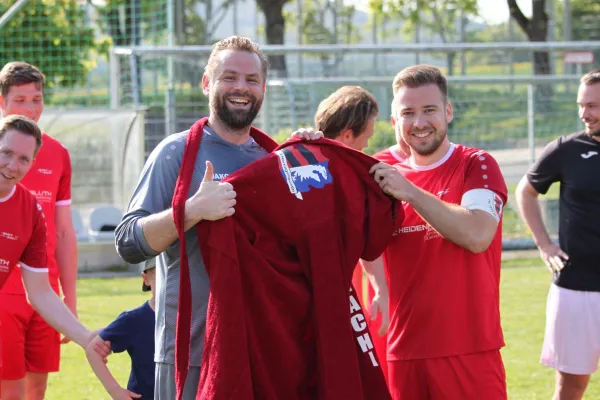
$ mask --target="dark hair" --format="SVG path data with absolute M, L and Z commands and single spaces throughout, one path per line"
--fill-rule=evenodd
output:
M 0 139 L 2 139 L 8 130 L 12 129 L 26 135 L 32 136 L 36 141 L 36 145 L 35 154 L 37 154 L 42 143 L 42 135 L 41 131 L 36 123 L 28 118 L 20 115 L 10 115 L 0 120 Z
M 588 85 L 592 85 L 598 83 L 600 83 L 600 68 L 591 71 L 587 73 L 581 77 L 580 82 L 582 84 Z
M 446 78 L 438 68 L 430 65 L 415 65 L 404 69 L 396 75 L 393 81 L 393 94 L 395 95 L 399 89 L 406 87 L 415 88 L 431 84 L 435 84 L 439 89 L 443 97 L 444 103 L 448 102 L 448 95 L 447 82 Z
M 8 94 L 11 87 L 25 85 L 25 84 L 34 83 L 38 89 L 43 89 L 45 82 L 45 77 L 38 68 L 25 62 L 17 61 L 8 63 L 0 71 L 0 94 L 4 97 Z
M 218 65 L 218 56 L 221 51 L 228 50 L 243 51 L 256 54 L 260 60 L 262 68 L 263 78 L 266 78 L 268 72 L 269 64 L 267 58 L 259 46 L 250 39 L 246 37 L 238 36 L 231 36 L 219 41 L 212 46 L 213 48 L 208 59 L 207 64 L 205 67 L 205 72 L 211 79 Z
M 354 137 L 360 136 L 363 132 L 369 119 L 376 117 L 379 111 L 377 101 L 372 94 L 358 86 L 344 86 L 336 91 L 320 103 L 315 116 L 315 127 L 324 134 L 327 138 L 334 139 L 347 129 L 351 129 Z

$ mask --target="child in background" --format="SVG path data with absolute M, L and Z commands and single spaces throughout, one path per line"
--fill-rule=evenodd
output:
M 155 301 L 155 269 L 156 257 L 145 262 L 142 267 L 143 291 L 151 291 L 152 295 L 150 299 L 138 308 L 121 313 L 118 318 L 105 328 L 91 341 L 86 350 L 88 360 L 94 372 L 113 399 L 152 399 L 154 394 L 154 372 L 155 368 L 154 359 Z M 105 360 L 94 347 L 103 342 L 109 344 L 113 352 L 117 353 L 127 351 L 131 359 L 131 371 L 126 390 L 114 378 L 105 364 Z

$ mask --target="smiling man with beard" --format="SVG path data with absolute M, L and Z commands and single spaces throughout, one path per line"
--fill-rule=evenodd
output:
M 389 309 L 391 313 L 388 335 L 388 382 L 393 399 L 434 400 L 439 399 L 462 400 L 506 400 L 505 374 L 500 349 L 504 344 L 500 322 L 499 303 L 502 210 L 507 198 L 507 189 L 499 167 L 495 160 L 485 151 L 450 142 L 448 135 L 448 124 L 453 120 L 453 108 L 447 99 L 447 80 L 436 67 L 417 65 L 403 70 L 394 79 L 395 124 L 401 138 L 410 148 L 410 155 L 404 162 L 391 166 L 380 162 L 372 168 L 375 178 L 385 192 L 403 202 L 405 219 L 394 235 L 383 256 L 389 280 Z
M 189 371 L 183 390 L 183 399 L 195 399 L 200 376 L 209 290 L 209 280 L 198 245 L 197 231 L 191 228 L 203 220 L 216 220 L 233 215 L 236 195 L 231 184 L 217 181 L 268 154 L 251 136 L 251 125 L 261 107 L 265 93 L 268 64 L 266 57 L 255 43 L 244 37 L 233 36 L 222 40 L 214 45 L 206 67 L 202 82 L 203 93 L 209 98 L 210 112 L 202 134 L 202 144 L 193 167 L 193 174 L 185 208 L 186 253 L 190 271 L 192 306 L 192 317 Z M 139 263 L 158 255 L 156 271 L 155 390 L 154 399 L 176 399 L 175 374 L 175 348 L 178 302 L 180 287 L 180 250 L 177 231 L 173 215 L 172 201 L 189 131 L 166 137 L 155 149 L 147 161 L 126 213 L 116 231 L 116 245 L 121 258 L 131 263 Z
M 580 119 L 586 125 L 583 131 L 560 137 L 548 144 L 541 156 L 521 181 L 516 191 L 517 201 L 523 217 L 531 231 L 543 261 L 554 276 L 547 299 L 546 328 L 540 363 L 557 370 L 554 399 L 581 399 L 590 380 L 590 375 L 597 370 L 600 357 L 600 234 L 600 214 L 597 209 L 600 199 L 600 68 L 582 76 L 577 98 Z M 545 194 L 553 182 L 560 182 L 559 214 L 559 244 L 553 242 L 546 231 L 537 199 L 539 194 Z

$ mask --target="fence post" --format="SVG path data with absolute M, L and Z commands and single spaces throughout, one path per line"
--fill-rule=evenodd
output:
M 532 165 L 535 163 L 535 88 L 534 84 L 528 84 L 527 89 L 527 95 L 528 111 L 527 115 L 528 119 L 528 136 L 529 158 L 529 164 Z
M 129 59 L 131 74 L 131 81 L 133 102 L 136 109 L 140 107 L 141 103 L 141 88 L 139 84 L 140 82 L 140 78 L 138 74 L 138 57 L 132 53 L 129 55 Z
M 173 55 L 168 55 L 167 62 L 167 88 L 165 102 L 165 112 L 166 128 L 165 137 L 175 133 L 176 127 L 175 96 L 174 80 L 175 68 Z M 166 12 L 167 16 L 167 34 L 168 46 L 171 48 L 175 46 L 175 25 L 174 0 L 167 0 L 167 8 Z
M 109 76 L 110 98 L 110 108 L 114 110 L 119 108 L 120 104 L 120 89 L 121 81 L 119 60 L 119 56 L 115 53 L 114 48 L 111 48 L 109 55 Z
M 288 94 L 288 98 L 290 113 L 290 122 L 292 131 L 296 131 L 297 129 L 296 107 L 295 94 L 294 89 L 289 80 L 285 79 L 284 81 L 284 86 L 287 90 Z
M 11 21 L 14 16 L 15 15 L 30 1 L 28 0 L 18 0 L 13 5 L 0 16 L 0 30 L 7 24 Z
M 176 126 L 175 121 L 176 117 L 175 112 L 175 105 L 174 92 L 173 88 L 167 88 L 165 91 L 165 105 L 164 109 L 165 113 L 165 137 L 175 133 Z

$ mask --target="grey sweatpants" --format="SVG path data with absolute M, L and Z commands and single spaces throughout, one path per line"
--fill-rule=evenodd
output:
M 156 363 L 155 368 L 155 377 L 154 400 L 172 400 L 176 399 L 175 370 L 174 364 Z M 190 367 L 188 373 L 184 387 L 182 399 L 185 400 L 195 400 L 200 377 L 200 367 Z

